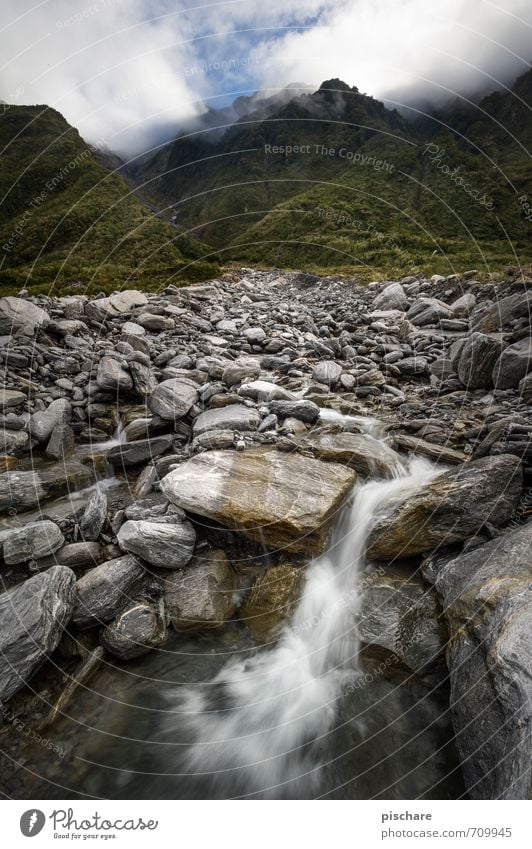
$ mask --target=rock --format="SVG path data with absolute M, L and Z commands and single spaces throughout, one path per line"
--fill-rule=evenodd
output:
M 236 606 L 236 581 L 235 574 L 225 553 L 220 550 L 215 550 L 194 558 L 187 569 L 178 571 L 167 578 L 165 582 L 165 605 L 168 616 L 175 630 L 179 631 L 221 628 L 234 613 Z
M 225 367 L 222 374 L 222 380 L 226 385 L 231 386 L 238 384 L 244 381 L 252 381 L 259 376 L 261 368 L 260 363 L 257 359 L 248 357 L 242 357 Z
M 276 384 L 262 380 L 256 380 L 251 382 L 243 384 L 238 390 L 238 394 L 244 397 L 257 401 L 267 401 L 280 400 L 291 401 L 295 399 L 294 394 Z
M 245 406 L 241 404 L 232 404 L 222 408 L 208 410 L 201 414 L 195 419 L 193 427 L 194 438 L 212 430 L 224 430 L 249 431 L 256 430 L 260 421 L 260 417 L 258 412 L 255 408 Z
M 369 646 L 377 646 L 392 652 L 415 673 L 422 673 L 441 661 L 444 652 L 446 633 L 439 618 L 438 600 L 435 592 L 428 589 L 420 578 L 399 567 L 382 566 L 361 578 L 362 591 L 359 610 L 356 618 L 358 634 L 362 642 Z
M 167 632 L 164 613 L 164 608 L 162 604 L 155 605 L 142 601 L 125 610 L 110 624 L 103 629 L 100 640 L 105 649 L 120 660 L 130 660 L 148 654 L 152 649 L 163 645 L 167 638 Z
M 243 334 L 247 342 L 252 345 L 262 346 L 267 339 L 267 335 L 265 331 L 260 327 L 252 327 L 245 330 Z
M 291 617 L 295 609 L 303 582 L 304 570 L 299 566 L 295 566 L 289 563 L 285 563 L 278 565 L 270 566 L 257 576 L 239 611 L 239 616 L 255 637 L 261 641 L 273 639 L 278 636 L 284 623 Z
M 342 374 L 342 366 L 331 360 L 326 360 L 318 363 L 315 367 L 312 374 L 313 379 L 330 387 L 335 386 L 339 381 Z
M 53 566 L 45 572 L 38 574 L 0 596 L 0 702 L 6 702 L 27 682 L 46 656 L 56 648 L 73 609 L 75 575 L 70 569 L 60 566 Z
M 26 401 L 26 395 L 20 391 L 7 389 L 2 387 L 0 389 L 0 412 L 10 408 L 19 406 Z
M 310 433 L 299 442 L 303 447 L 311 451 L 319 459 L 325 461 L 332 461 L 349 466 L 364 475 L 379 475 L 388 477 L 396 470 L 401 461 L 395 452 L 380 441 L 366 434 L 344 432 L 342 433 Z
M 143 398 L 150 395 L 155 391 L 157 384 L 150 367 L 131 358 L 129 361 L 129 367 L 135 391 Z
M 101 389 L 115 393 L 123 391 L 130 391 L 133 387 L 133 382 L 131 376 L 121 362 L 113 357 L 108 356 L 104 356 L 100 361 L 97 372 L 96 382 Z
M 289 455 L 259 447 L 242 452 L 228 451 L 212 451 L 197 455 L 168 474 L 161 482 L 161 489 L 170 501 L 186 510 L 217 521 L 273 548 L 280 548 L 294 552 L 319 553 L 325 544 L 330 525 L 355 480 L 355 473 L 337 464 L 327 464 L 298 455 Z
M 532 297 L 524 292 L 522 292 L 505 297 L 499 300 L 487 307 L 481 304 L 475 309 L 471 317 L 472 326 L 476 330 L 486 333 L 493 332 L 512 323 L 514 320 L 522 318 L 529 318 L 532 313 Z
M 406 357 L 399 361 L 394 365 L 400 370 L 401 375 L 410 376 L 423 375 L 429 373 L 429 367 L 427 359 L 425 357 L 417 356 L 412 357 Z
M 519 392 L 522 397 L 524 402 L 528 404 L 532 404 L 532 373 L 529 373 L 526 377 L 521 380 L 519 384 Z
M 509 346 L 504 350 L 495 364 L 493 370 L 493 383 L 497 389 L 503 389 L 516 388 L 522 380 L 532 368 L 532 339 L 525 338 Z
M 529 799 L 532 794 L 530 767 L 532 759 L 532 645 L 529 637 L 532 620 L 532 593 L 530 581 L 530 554 L 532 543 L 532 524 L 528 523 L 452 560 L 438 571 L 435 587 L 441 596 L 450 636 L 447 652 L 451 686 L 450 702 L 458 749 L 469 797 L 475 799 Z
M 477 533 L 487 521 L 499 528 L 509 520 L 520 498 L 522 487 L 522 474 L 519 460 L 510 454 L 472 461 L 454 470 L 439 474 L 423 484 L 402 503 L 386 502 L 377 517 L 368 539 L 368 554 L 371 559 L 388 560 L 398 557 L 404 558 L 442 546 L 465 540 Z
M 72 617 L 73 624 L 82 629 L 92 627 L 108 622 L 130 603 L 135 594 L 142 588 L 146 575 L 144 568 L 134 557 L 127 555 L 103 563 L 92 569 L 79 579 L 76 585 L 75 607 Z
M 103 528 L 107 515 L 107 495 L 99 483 L 91 496 L 87 504 L 80 522 L 80 529 L 83 539 L 87 541 L 93 541 L 98 539 Z
M 459 350 L 459 356 L 456 366 L 458 376 L 462 384 L 470 389 L 487 388 L 493 386 L 492 375 L 494 366 L 500 355 L 501 347 L 500 342 L 484 334 L 476 332 L 469 336 Z
M 416 326 L 438 325 L 441 319 L 447 319 L 452 318 L 453 313 L 449 306 L 438 299 L 426 297 L 419 297 L 412 305 L 408 311 L 407 318 L 410 323 Z
M 51 494 L 58 496 L 70 491 L 79 489 L 91 482 L 92 478 L 92 473 L 89 467 L 74 463 L 66 464 L 62 463 L 41 472 L 16 470 L 0 473 L 0 511 L 11 510 L 22 511 L 27 510 L 41 503 L 46 496 Z
M 191 560 L 197 535 L 192 525 L 187 521 L 178 521 L 166 524 L 162 519 L 151 521 L 138 521 L 128 520 L 121 527 L 118 533 L 118 543 L 121 549 L 137 555 L 154 566 L 171 569 L 179 569 L 186 565 Z
M 423 440 L 419 438 L 403 434 L 394 434 L 393 439 L 394 447 L 405 450 L 410 454 L 419 454 L 441 463 L 462 464 L 467 460 L 466 455 L 447 446 Z
M 61 531 L 55 523 L 49 520 L 27 523 L 25 526 L 12 531 L 4 538 L 3 549 L 4 560 L 8 565 L 12 565 L 42 558 L 53 553 L 63 545 L 65 540 Z
M 74 569 L 95 565 L 101 562 L 105 559 L 103 546 L 96 542 L 78 542 L 65 545 L 56 552 L 53 556 L 53 561 L 58 564 Z
M 120 444 L 110 449 L 107 454 L 107 459 L 110 464 L 116 467 L 130 467 L 149 461 L 162 454 L 173 446 L 174 438 L 174 434 L 166 434 L 162 435 Z
M 394 282 L 385 287 L 383 291 L 375 297 L 373 304 L 373 308 L 377 310 L 405 310 L 408 304 L 408 300 L 402 285 L 398 282 Z
M 148 301 L 144 293 L 134 290 L 126 290 L 121 292 L 115 293 L 109 297 L 97 299 L 89 302 L 85 305 L 85 313 L 88 318 L 97 322 L 101 322 L 107 319 L 111 319 L 129 312 L 136 307 L 146 305 Z
M 61 398 L 51 402 L 47 409 L 43 411 L 37 411 L 30 417 L 29 428 L 31 435 L 40 442 L 47 442 L 51 435 L 53 430 L 57 425 L 69 423 L 71 418 L 71 405 L 68 400 Z
M 471 293 L 465 293 L 465 294 L 453 302 L 450 306 L 454 316 L 458 318 L 468 318 L 476 304 L 476 297 Z
M 159 383 L 148 399 L 148 405 L 151 411 L 165 420 L 173 421 L 186 415 L 198 399 L 198 386 L 188 379 L 178 378 L 173 378 Z
M 65 423 L 55 425 L 51 434 L 45 450 L 46 456 L 57 460 L 61 458 L 70 456 L 75 451 L 75 436 L 71 427 Z
M 17 334 L 21 331 L 28 335 L 33 334 L 37 329 L 46 325 L 49 320 L 49 315 L 45 310 L 26 300 L 10 296 L 0 298 L 0 336 L 8 336 Z
M 310 424 L 314 423 L 318 420 L 320 413 L 320 409 L 313 401 L 298 400 L 300 401 L 273 401 L 269 403 L 269 408 L 272 413 L 278 416 L 281 420 L 288 417 L 295 418 Z
M 5 454 L 17 456 L 29 447 L 29 436 L 25 431 L 19 430 L 0 429 L 0 454 Z
M 174 326 L 174 322 L 170 318 L 160 315 L 148 313 L 142 313 L 138 316 L 137 320 L 140 326 L 152 332 L 157 332 L 170 329 Z

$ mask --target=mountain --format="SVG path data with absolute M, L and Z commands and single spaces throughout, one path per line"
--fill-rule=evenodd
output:
M 155 288 L 169 282 L 178 283 L 211 275 L 216 272 L 217 264 L 200 259 L 210 251 L 203 245 L 176 233 L 175 228 L 155 216 L 141 203 L 125 180 L 112 169 L 114 162 L 91 148 L 57 111 L 45 106 L 13 106 L 5 104 L 0 119 L 0 284 L 2 292 L 23 287 L 36 291 L 78 286 L 89 292 L 132 285 Z
M 372 276 L 382 270 L 406 273 L 431 269 L 449 273 L 468 265 L 488 270 L 531 260 L 530 223 L 522 195 L 532 196 L 530 159 L 532 70 L 516 81 L 513 92 L 491 94 L 475 106 L 456 103 L 422 119 L 410 120 L 336 78 L 323 83 L 315 93 L 297 93 L 285 103 L 262 104 L 260 113 L 251 102 L 249 111 L 222 133 L 201 130 L 185 133 L 138 166 L 134 178 L 161 201 L 180 231 L 206 240 L 216 248 L 221 261 L 233 260 L 259 264 L 358 271 Z M 221 126 L 211 114 L 212 126 Z

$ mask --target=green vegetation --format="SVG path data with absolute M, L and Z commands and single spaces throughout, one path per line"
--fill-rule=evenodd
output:
M 58 112 L 43 106 L 25 107 L 5 106 L 0 121 L 0 286 L 3 294 L 25 288 L 37 292 L 80 290 L 87 293 L 136 286 L 146 289 L 156 289 L 170 282 L 175 285 L 212 276 L 218 270 L 215 262 L 201 258 L 210 252 L 204 245 L 177 234 L 175 228 L 154 216 L 138 199 L 123 178 L 99 164 L 90 148 Z

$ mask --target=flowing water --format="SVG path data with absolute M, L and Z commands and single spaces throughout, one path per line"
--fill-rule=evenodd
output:
M 378 511 L 389 500 L 403 499 L 442 469 L 423 459 L 402 460 L 395 453 L 388 477 L 357 484 L 339 519 L 329 549 L 310 564 L 301 598 L 291 622 L 273 647 L 257 645 L 243 626 L 235 622 L 219 634 L 190 637 L 172 633 L 166 646 L 131 664 L 106 666 L 77 697 L 55 729 L 56 740 L 75 740 L 70 763 L 43 764 L 41 796 L 64 796 L 66 791 L 106 798 L 315 798 L 322 795 L 337 798 L 440 798 L 456 794 L 455 757 L 445 695 L 414 679 L 393 683 L 376 674 L 363 688 L 353 686 L 362 673 L 356 624 L 366 541 Z M 384 439 L 378 422 L 358 418 L 356 424 L 374 439 Z M 382 440 L 388 458 L 391 450 Z

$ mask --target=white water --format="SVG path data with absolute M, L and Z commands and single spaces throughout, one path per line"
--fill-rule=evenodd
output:
M 189 688 L 177 695 L 173 722 L 181 728 L 186 724 L 191 745 L 187 765 L 191 774 L 208 776 L 221 796 L 309 797 L 315 794 L 319 781 L 319 743 L 332 728 L 343 687 L 357 672 L 359 644 L 354 621 L 359 601 L 358 581 L 365 557 L 366 541 L 377 511 L 390 498 L 403 498 L 441 470 L 425 459 L 413 459 L 405 467 L 396 456 L 391 479 L 370 481 L 357 487 L 336 528 L 331 546 L 327 552 L 313 561 L 308 571 L 304 590 L 292 622 L 273 649 L 260 651 L 248 660 L 227 664 L 211 683 Z M 375 425 L 371 419 L 366 426 L 375 432 Z

